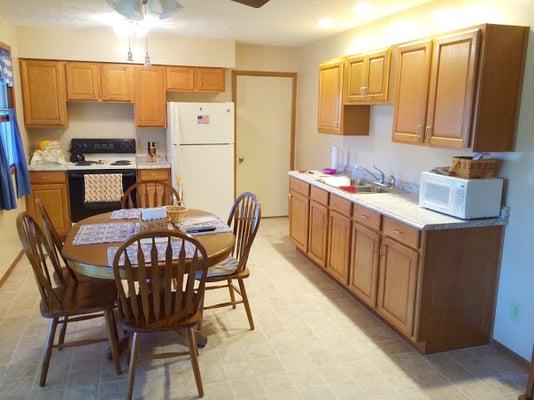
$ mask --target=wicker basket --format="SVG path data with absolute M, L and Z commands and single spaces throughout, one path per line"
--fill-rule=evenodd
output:
M 187 213 L 188 209 L 186 207 L 182 206 L 167 206 L 167 214 L 170 219 L 171 222 L 176 223 L 182 221 Z
M 448 169 L 450 174 L 456 176 L 469 179 L 478 178 L 491 178 L 497 175 L 500 164 L 499 160 L 493 159 L 486 159 L 474 160 L 473 157 L 462 157 L 458 156 L 453 158 L 452 166 Z

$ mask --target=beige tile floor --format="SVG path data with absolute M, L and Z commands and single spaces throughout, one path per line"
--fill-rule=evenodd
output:
M 526 371 L 505 354 L 489 346 L 424 357 L 416 352 L 395 333 L 298 253 L 287 238 L 287 219 L 267 219 L 262 221 L 260 233 L 254 245 L 249 265 L 252 273 L 247 285 L 257 329 L 250 332 L 243 308 L 206 312 L 209 344 L 199 353 L 206 399 L 399 399 L 515 399 L 526 384 Z M 53 353 L 47 384 L 43 389 L 37 385 L 40 358 L 48 322 L 38 314 L 39 295 L 28 265 L 24 259 L 0 290 L 0 399 L 121 399 L 125 392 L 126 373 L 117 376 L 106 356 L 106 345 L 87 346 Z M 136 397 L 152 399 L 195 399 L 196 391 L 188 357 L 144 363 L 138 370 L 135 391 Z M 175 334 L 145 336 L 142 345 L 143 351 L 152 352 L 181 347 L 181 339 Z M 72 324 L 66 340 L 105 333 L 101 321 L 87 321 Z M 220 296 L 214 292 L 208 292 L 208 302 Z

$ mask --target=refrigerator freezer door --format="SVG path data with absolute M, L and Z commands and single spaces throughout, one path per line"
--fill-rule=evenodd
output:
M 170 103 L 169 107 L 172 113 L 169 117 L 172 128 L 170 140 L 175 144 L 225 144 L 234 142 L 234 106 L 232 102 L 226 103 Z
M 188 208 L 199 209 L 218 215 L 226 220 L 234 200 L 234 148 L 232 143 L 227 145 L 187 145 L 177 146 L 173 149 L 176 153 L 177 165 L 172 165 L 173 185 L 176 185 L 176 178 L 181 177 L 183 184 L 183 195 L 185 203 Z

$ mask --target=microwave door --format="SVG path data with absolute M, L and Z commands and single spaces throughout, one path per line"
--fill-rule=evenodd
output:
M 438 182 L 439 181 L 428 180 L 424 186 L 424 206 L 439 211 L 448 213 L 452 213 L 453 195 L 453 189 L 451 185 Z

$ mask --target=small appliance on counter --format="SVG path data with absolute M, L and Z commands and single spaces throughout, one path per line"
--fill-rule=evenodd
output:
M 419 198 L 419 206 L 458 218 L 465 219 L 491 218 L 500 216 L 503 183 L 503 179 L 499 178 L 477 179 L 466 179 L 453 176 L 449 176 L 438 174 L 431 172 L 422 172 L 421 176 Z

